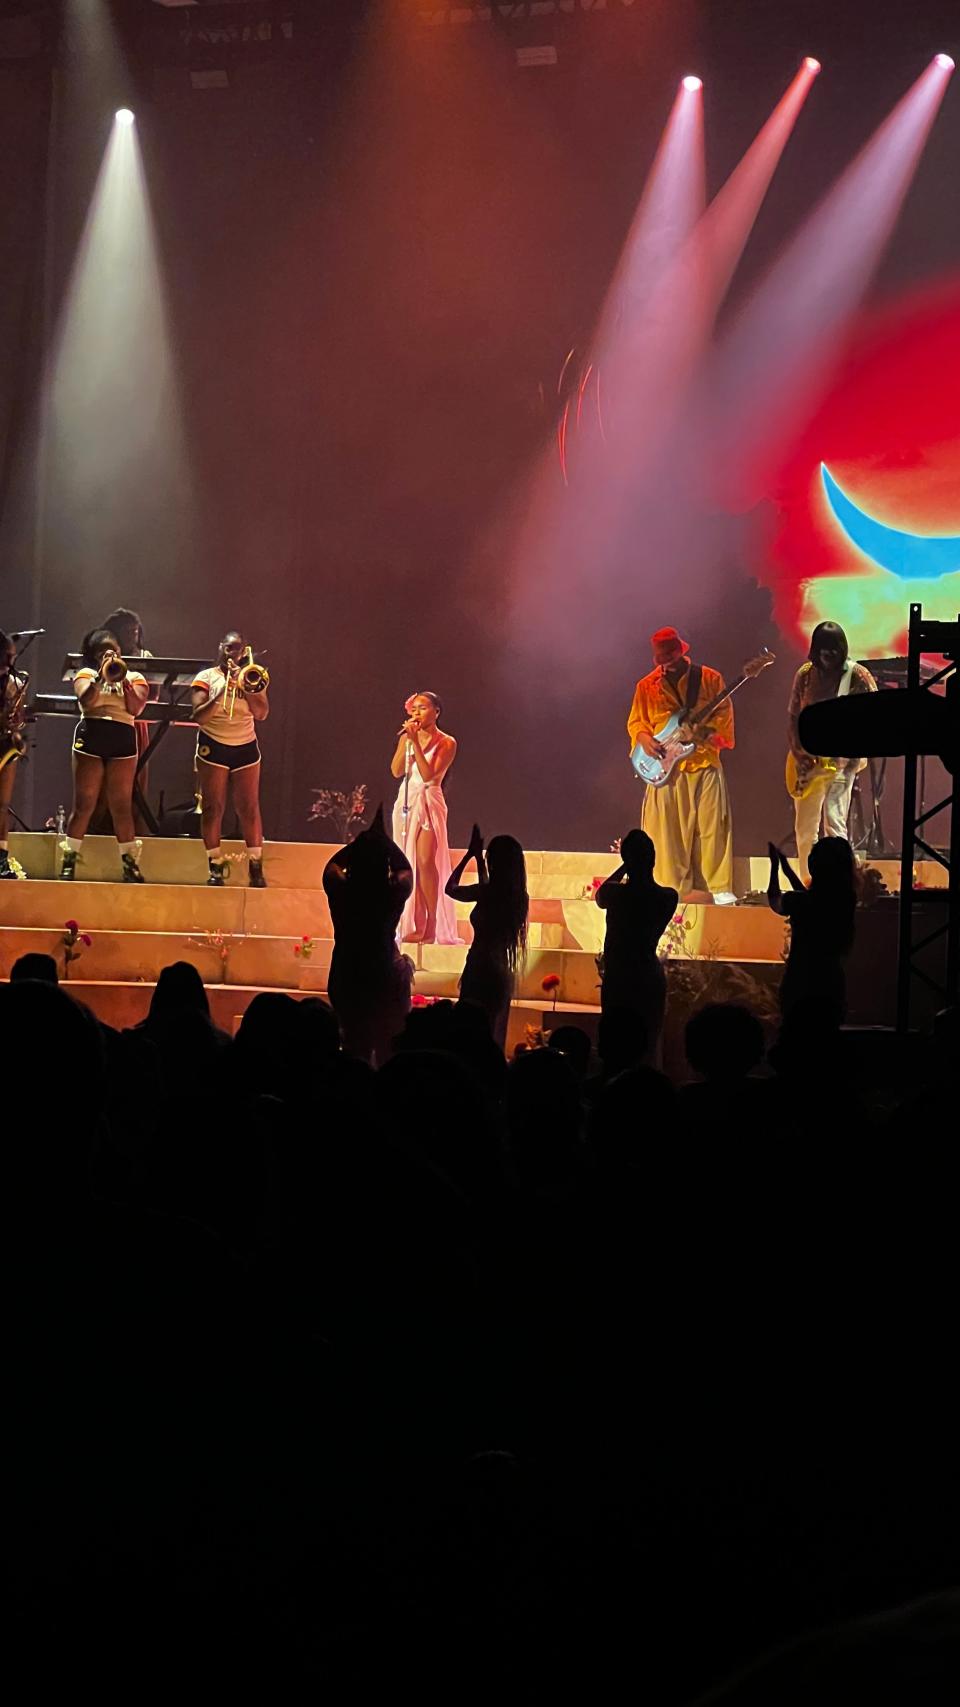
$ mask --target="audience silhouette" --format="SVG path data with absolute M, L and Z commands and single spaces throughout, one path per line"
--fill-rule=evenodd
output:
M 126 1689 L 203 1677 L 216 1689 L 322 1687 L 352 1696 L 408 1678 L 458 1694 L 470 1685 L 612 1695 L 629 1666 L 643 1694 L 666 1707 L 705 1701 L 953 1700 L 960 1520 L 955 1379 L 955 1025 L 906 1056 L 842 1029 L 843 965 L 855 924 L 853 864 L 847 844 L 821 843 L 811 857 L 811 889 L 771 895 L 792 926 L 780 1035 L 768 1052 L 764 1025 L 745 1003 L 702 1003 L 684 1028 L 691 1082 L 677 1085 L 651 1065 L 668 989 L 656 947 L 677 899 L 655 884 L 645 836 L 625 837 L 622 868 L 600 891 L 608 917 L 603 1010 L 596 1038 L 566 1020 L 507 1064 L 498 1041 L 522 945 L 522 851 L 491 843 L 476 894 L 473 966 L 459 1000 L 410 1007 L 410 969 L 395 940 L 411 872 L 378 818 L 332 860 L 324 877 L 336 935 L 328 1004 L 276 991 L 256 996 L 232 1039 L 212 1026 L 207 994 L 192 967 L 166 968 L 143 1024 L 121 1034 L 99 1023 L 36 956 L 0 987 L 0 1025 L 11 1049 L 3 1148 L 13 1327 L 8 1361 L 14 1621 L 37 1686 L 87 1673 Z M 16 1118 L 17 1076 L 43 1087 L 42 1118 Z
M 632 829 L 621 842 L 621 866 L 597 889 L 596 902 L 606 913 L 601 1004 L 605 1016 L 619 1010 L 636 1016 L 645 1028 L 649 1050 L 657 1054 L 666 998 L 666 977 L 657 952 L 661 938 L 678 905 L 677 891 L 657 884 L 654 877 L 655 849 L 651 838 L 642 830 Z
M 474 937 L 468 952 L 460 984 L 461 1000 L 473 1003 L 486 1014 L 494 1041 L 502 1048 L 506 1046 L 507 1027 L 517 974 L 523 962 L 526 948 L 528 899 L 523 849 L 513 837 L 504 834 L 493 838 L 486 850 L 479 827 L 474 824 L 468 848 L 446 883 L 446 894 L 455 900 L 475 903 L 470 917 Z M 478 878 L 477 884 L 465 885 L 460 881 L 470 859 L 475 859 Z
M 781 1010 L 786 1018 L 797 1006 L 814 1001 L 835 1025 L 842 1023 L 846 1008 L 844 962 L 853 945 L 857 899 L 856 863 L 851 845 L 845 838 L 827 837 L 814 844 L 809 856 L 810 886 L 806 887 L 775 844 L 769 843 L 770 869 L 768 896 L 770 906 L 790 921 L 790 952 L 780 988 Z M 780 890 L 779 875 L 782 870 L 791 887 L 784 893 Z
M 410 1004 L 412 962 L 398 951 L 396 932 L 413 883 L 411 864 L 386 832 L 381 804 L 371 825 L 330 859 L 324 871 L 324 887 L 329 903 L 335 936 L 328 985 L 330 1001 L 339 1023 L 345 1049 L 358 1058 L 378 1066 L 388 1059 Z

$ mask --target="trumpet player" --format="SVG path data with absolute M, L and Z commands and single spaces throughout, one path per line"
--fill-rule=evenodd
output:
M 91 630 L 85 637 L 80 650 L 84 661 L 73 680 L 82 718 L 75 728 L 72 748 L 74 795 L 66 832 L 60 877 L 73 880 L 84 837 L 103 785 L 119 846 L 124 882 L 144 882 L 137 860 L 138 846 L 133 819 L 132 794 L 137 762 L 136 719 L 149 697 L 149 686 L 142 674 L 125 666 L 117 637 L 107 628 Z
M 216 664 L 198 673 L 192 685 L 194 716 L 198 725 L 197 768 L 202 800 L 202 834 L 208 857 L 209 886 L 223 886 L 230 868 L 221 848 L 222 823 L 229 790 L 247 849 L 250 886 L 266 887 L 263 869 L 263 836 L 259 797 L 261 757 L 255 726 L 268 716 L 268 672 L 253 660 L 252 650 L 238 631 L 229 631 L 219 645 Z
M 17 772 L 17 762 L 24 750 L 21 729 L 27 681 L 26 674 L 16 670 L 16 642 L 0 630 L 0 879 L 15 879 L 18 874 L 16 866 L 10 860 L 8 844 L 9 811 Z

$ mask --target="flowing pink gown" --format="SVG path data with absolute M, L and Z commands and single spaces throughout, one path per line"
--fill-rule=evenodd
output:
M 393 812 L 393 839 L 406 855 L 414 874 L 414 885 L 400 921 L 398 936 L 401 941 L 417 930 L 417 902 L 418 880 L 417 852 L 419 832 L 426 825 L 432 829 L 436 840 L 436 859 L 438 879 L 438 897 L 435 935 L 432 940 L 439 944 L 454 945 L 459 943 L 455 904 L 444 892 L 451 870 L 447 831 L 447 808 L 442 787 L 442 780 L 426 783 L 414 761 L 406 778 L 402 780 Z M 430 761 L 436 747 L 436 743 L 424 750 L 424 757 Z

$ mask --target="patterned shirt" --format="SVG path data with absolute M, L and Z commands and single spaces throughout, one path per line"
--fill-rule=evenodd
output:
M 809 705 L 838 697 L 838 688 L 830 684 L 830 691 L 824 692 L 824 680 L 811 662 L 807 660 L 797 671 L 794 678 L 788 709 L 788 738 L 790 749 L 796 759 L 803 761 L 810 758 L 799 739 L 798 723 L 800 712 Z M 862 665 L 848 660 L 845 664 L 840 676 L 849 673 L 850 679 L 847 691 L 850 695 L 877 691 L 877 684 L 871 673 Z M 860 759 L 849 759 L 845 761 L 831 760 L 831 764 L 838 765 L 844 763 L 860 767 Z

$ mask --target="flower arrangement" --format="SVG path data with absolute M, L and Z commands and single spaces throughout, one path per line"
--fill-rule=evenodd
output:
M 519 1054 L 549 1048 L 549 1034 L 540 1027 L 528 1023 L 524 1029 L 524 1042 L 516 1047 Z
M 606 880 L 606 879 L 600 876 L 593 876 L 585 886 L 581 894 L 581 898 L 587 900 L 595 900 L 599 889 Z
M 16 879 L 26 879 L 26 873 L 22 865 L 14 854 L 8 851 L 7 856 L 7 863 L 8 869 Z
M 295 957 L 297 957 L 304 961 L 308 961 L 312 956 L 314 949 L 316 945 L 314 939 L 308 935 L 303 935 L 299 941 L 294 944 L 293 952 Z
M 229 955 L 236 939 L 230 934 L 220 929 L 206 931 L 202 938 L 189 938 L 188 940 L 192 945 L 212 950 L 217 954 L 220 965 L 221 982 L 225 982 Z
M 366 783 L 354 786 L 349 792 L 327 789 L 313 789 L 314 798 L 309 815 L 309 821 L 333 824 L 340 842 L 346 843 L 353 840 L 363 826 L 368 806 L 368 789 Z
M 80 957 L 84 948 L 92 946 L 92 939 L 89 934 L 81 932 L 78 922 L 74 919 L 68 919 L 64 925 L 64 933 L 61 939 L 64 955 L 64 978 L 69 977 L 69 968 L 72 962 Z
M 541 981 L 541 989 L 545 995 L 552 998 L 552 1008 L 555 1013 L 561 981 L 560 975 L 554 972 L 546 974 Z
M 660 939 L 657 952 L 659 960 L 663 961 L 685 953 L 686 936 L 694 927 L 694 921 L 685 916 L 685 908 L 681 908 L 669 921 Z

